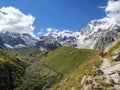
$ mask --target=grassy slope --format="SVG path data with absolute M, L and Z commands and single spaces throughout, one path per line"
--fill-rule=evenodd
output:
M 81 80 L 84 75 L 95 75 L 91 72 L 93 68 L 93 67 L 97 67 L 101 64 L 100 63 L 101 58 L 97 55 L 96 55 L 81 65 L 72 72 L 67 76 L 63 79 L 62 79 L 60 83 L 57 84 L 53 86 L 50 90 L 71 90 L 72 86 L 73 88 L 74 86 L 75 90 L 79 90 L 81 87 L 80 82 L 81 84 Z M 61 83 L 62 83 L 66 80 L 69 80 L 65 83 L 63 84 L 65 85 L 61 85 Z
M 16 88 L 14 87 L 17 87 L 21 82 L 22 78 L 21 77 L 25 71 L 26 63 L 18 59 L 14 56 L 5 51 L 4 51 L 0 49 L 0 64 L 1 68 L 6 69 L 4 70 L 8 69 L 11 70 L 6 72 L 12 73 L 11 74 L 10 78 L 12 79 L 11 82 L 12 83 L 14 84 L 10 87 Z M 1 71 L 2 74 L 1 75 L 7 71 Z M 1 81 L 2 79 L 3 78 L 0 79 Z M 8 83 L 7 80 L 6 83 Z M 9 77 L 9 74 L 8 75 Z
M 20 60 L 13 55 L 8 53 L 8 52 L 5 51 L 0 49 L 0 64 L 10 64 L 14 66 L 18 66 L 20 68 L 24 67 L 26 65 L 25 62 Z
M 54 50 L 56 51 L 50 51 L 52 52 L 48 53 L 47 57 L 44 59 L 42 63 L 46 66 L 52 69 L 56 72 L 64 74 L 70 72 L 70 71 L 75 69 L 76 68 L 81 64 L 91 58 L 95 53 L 95 51 L 86 49 L 79 49 L 68 47 L 61 47 L 61 48 Z
M 62 47 L 60 48 L 59 48 L 54 51 L 50 51 L 49 53 L 45 53 L 45 55 L 41 55 L 44 56 L 46 56 L 42 61 L 38 58 L 42 56 L 40 55 L 42 54 L 36 56 L 33 58 L 31 59 L 36 59 L 37 57 L 37 60 L 31 60 L 35 62 L 31 62 L 29 67 L 28 67 L 27 71 L 24 76 L 23 79 L 23 83 L 15 90 L 21 90 L 30 89 L 34 90 L 34 89 L 38 90 L 42 88 L 45 85 L 49 85 L 46 87 L 48 87 L 59 81 L 64 75 L 68 75 L 68 73 L 69 73 L 76 69 L 77 67 L 85 62 L 91 58 L 96 54 L 96 51 L 85 49 L 77 49 L 69 47 Z M 21 61 L 10 54 L 6 53 L 7 52 L 1 51 L 0 52 L 2 52 L 0 58 L 0 62 L 3 63 L 9 63 L 11 67 L 16 71 L 14 73 L 13 71 L 15 77 L 20 78 L 20 77 L 24 71 L 24 69 L 22 67 L 23 63 L 21 63 Z M 16 82 L 16 81 L 14 82 L 20 84 L 20 81 Z M 25 59 L 27 57 L 29 59 L 26 55 L 24 58 Z M 19 55 L 18 56 L 19 58 Z
M 42 86 L 47 85 L 46 87 L 49 87 L 57 82 L 62 78 L 63 78 L 63 76 L 68 74 L 70 72 L 76 68 L 81 64 L 86 61 L 94 55 L 96 54 L 96 52 L 92 50 L 84 49 L 77 49 L 69 47 L 63 47 L 59 48 L 53 51 L 46 52 L 45 55 L 44 54 L 42 55 L 46 57 L 41 60 L 36 60 L 30 64 L 30 65 L 27 69 L 26 75 L 23 83 L 17 90 L 33 89 L 37 88 L 38 90 L 43 88 L 42 87 Z M 35 58 L 39 57 L 39 55 L 38 54 Z
M 44 67 L 42 67 L 39 62 L 41 57 L 46 55 L 47 53 L 48 52 L 40 53 L 39 53 L 36 51 L 32 52 L 34 51 L 28 50 L 31 52 L 26 52 L 26 50 L 24 50 L 26 54 L 22 54 L 23 51 L 21 49 L 21 53 L 17 52 L 19 54 L 15 56 L 7 52 L 0 49 L 0 67 L 3 66 L 5 66 L 2 68 L 6 68 L 11 69 L 11 74 L 12 74 L 11 76 L 12 80 L 8 81 L 10 80 L 2 80 L 2 78 L 8 78 L 6 77 L 0 77 L 0 81 L 1 80 L 6 82 L 6 86 L 2 86 L 7 88 L 4 89 L 7 90 L 12 90 L 8 87 L 10 86 L 12 89 L 17 90 L 39 90 L 44 86 L 42 85 L 46 85 L 46 79 L 49 79 L 49 82 L 51 82 L 51 78 L 43 76 L 42 76 L 38 73 L 40 73 L 44 74 L 41 71 L 41 69 L 45 70 L 50 69 L 43 66 Z M 1 72 L 0 70 L 0 76 L 2 72 L 3 75 L 1 76 L 6 76 L 6 75 L 3 74 L 7 74 L 7 73 L 3 71 Z M 30 63 L 30 66 L 27 72 L 25 69 L 26 69 L 26 64 L 28 67 Z M 34 56 L 29 56 L 29 53 L 31 53 L 35 54 Z M 7 85 L 8 83 L 12 83 L 14 85 Z M 27 60 L 25 62 L 20 60 L 21 59 Z M 2 88 L 0 83 L 0 89 L 1 90 L 2 90 L 1 87 Z M 9 73 L 7 76 L 8 76 L 9 78 L 10 77 Z M 34 69 L 34 71 L 32 70 L 30 69 Z M 36 54 L 34 52 L 37 52 Z M 31 67 L 34 66 L 36 67 Z M 14 53 L 16 53 L 15 51 Z
M 45 56 L 46 58 L 46 54 L 47 55 L 49 51 L 45 51 L 47 52 L 39 53 L 35 54 L 31 56 L 28 54 L 24 55 L 20 54 L 16 56 L 19 58 L 20 58 L 24 59 L 28 64 L 28 68 L 27 66 L 26 71 L 23 77 L 23 81 L 21 85 L 14 90 L 41 90 L 45 85 L 45 87 L 49 87 L 56 81 L 53 79 L 56 79 L 56 73 L 54 71 L 47 67 L 42 64 L 41 61 Z
M 50 90 L 71 90 L 69 89 L 73 88 L 76 90 L 82 89 L 80 88 L 82 87 L 80 83 L 81 83 L 82 77 L 85 75 L 93 75 L 94 77 L 94 73 L 92 73 L 92 69 L 95 67 L 99 67 L 100 63 L 101 65 L 101 61 L 102 59 L 97 55 L 94 56 L 94 57 L 89 60 L 85 63 L 84 63 L 81 65 L 75 70 L 63 79 L 62 79 L 60 83 L 57 84 L 53 86 Z M 105 57 L 107 58 L 111 58 L 111 55 L 113 51 L 119 48 L 120 48 L 120 43 L 119 41 L 116 45 L 111 48 Z M 61 83 L 62 83 L 66 80 L 69 79 L 66 83 L 63 84 L 65 85 L 61 85 Z
M 33 55 L 34 56 L 41 54 L 41 51 L 37 49 L 31 48 L 23 48 L 25 49 L 12 50 L 8 51 L 13 54 L 18 58 L 21 59 L 26 59 L 30 57 L 30 59 Z

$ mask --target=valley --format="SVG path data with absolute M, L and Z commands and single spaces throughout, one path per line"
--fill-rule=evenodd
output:
M 36 2 L 32 0 L 28 1 L 22 0 L 13 3 L 13 1 L 5 1 L 3 0 L 0 4 L 1 8 L 0 9 L 0 90 L 120 90 L 120 0 L 109 0 L 107 1 L 103 0 L 98 1 L 80 0 L 73 1 L 75 0 L 40 0 Z
M 85 62 L 91 58 L 95 55 L 97 51 L 90 50 L 84 49 L 77 49 L 70 47 L 62 47 L 60 48 L 59 48 L 54 51 L 48 51 L 41 53 L 40 52 L 36 54 L 33 53 L 33 54 L 31 57 L 28 53 L 28 56 L 24 54 L 25 55 L 21 54 L 17 55 L 16 57 L 21 59 L 25 61 L 27 64 L 27 66 L 24 75 L 22 76 L 21 77 L 23 81 L 21 85 L 14 89 L 17 90 L 30 90 L 30 89 L 34 90 L 38 90 L 50 88 L 53 84 L 60 82 L 61 79 L 66 76 L 77 68 L 77 67 Z M 84 57 L 81 56 L 85 55 L 84 56 Z M 72 54 L 72 59 L 71 57 Z
M 95 80 L 93 79 L 97 77 L 97 78 L 104 77 L 104 75 L 100 70 L 99 68 L 106 67 L 105 65 L 101 67 L 103 60 L 104 59 L 99 56 L 100 51 L 96 50 L 84 49 L 79 49 L 71 47 L 60 47 L 60 48 L 53 50 L 49 50 L 42 52 L 38 50 L 34 49 L 22 49 L 10 51 L 0 50 L 0 58 L 1 56 L 0 63 L 0 70 L 2 74 L 1 73 L 0 80 L 1 84 L 0 85 L 0 89 L 11 90 L 50 90 L 68 90 L 73 89 L 75 90 L 83 88 L 87 88 L 89 87 L 85 85 L 93 85 L 91 84 L 86 84 L 89 77 L 93 77 L 90 79 Z M 118 41 L 112 43 L 107 47 L 106 48 L 107 53 L 104 58 L 108 58 L 109 59 L 111 63 L 115 63 L 115 61 L 113 61 L 117 59 L 116 63 L 119 62 L 119 56 L 119 51 L 117 51 L 118 54 L 114 54 L 118 56 L 117 57 L 113 59 L 114 56 L 111 56 L 117 50 L 120 48 L 120 42 Z M 119 88 L 118 84 L 114 84 L 114 82 L 109 81 L 109 83 L 101 79 L 99 83 L 104 89 L 111 88 L 110 85 L 115 85 L 115 88 Z M 119 71 L 119 68 L 112 71 L 114 72 Z M 109 71 L 102 71 L 106 73 Z M 7 53 L 11 51 L 11 54 Z M 85 80 L 82 78 L 86 78 Z M 87 90 L 89 89 L 84 89 Z

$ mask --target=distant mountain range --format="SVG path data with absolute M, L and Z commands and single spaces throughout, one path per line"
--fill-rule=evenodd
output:
M 69 46 L 79 48 L 97 49 L 102 49 L 106 47 L 109 44 L 114 41 L 118 39 L 120 32 L 120 19 L 118 18 L 113 18 L 105 17 L 105 18 L 97 20 L 94 20 L 88 23 L 86 27 L 77 32 L 72 32 L 68 30 L 60 31 L 56 31 L 49 34 L 48 35 L 39 37 L 39 39 L 36 38 L 30 35 L 26 34 L 22 34 L 7 32 L 1 32 L 0 35 L 0 43 L 1 41 L 0 47 L 6 47 L 4 48 L 14 49 L 25 48 L 34 47 L 40 49 L 41 51 L 48 50 L 48 49 L 53 50 L 59 47 L 64 46 Z
M 95 49 L 103 49 L 107 46 L 112 42 L 118 39 L 120 34 L 120 19 L 116 17 L 117 18 L 113 18 L 105 17 L 105 18 L 97 20 L 94 20 L 88 23 L 86 27 L 82 29 L 78 32 L 72 32 L 67 30 L 61 31 L 57 31 L 53 32 L 50 34 L 49 35 L 40 37 L 40 40 L 38 44 L 37 43 L 37 47 L 40 47 L 41 50 L 41 47 L 43 51 L 43 45 L 42 47 L 40 43 L 41 41 L 46 44 L 44 45 L 49 44 L 53 44 L 54 46 L 54 48 L 56 48 L 60 46 L 70 46 L 78 48 L 82 48 Z M 44 49 L 46 49 L 45 47 Z M 50 47 L 49 48 L 50 50 Z
M 3 46 L 9 49 L 16 49 L 23 48 L 32 47 L 36 45 L 36 43 L 38 40 L 30 35 L 26 34 L 22 34 L 7 32 L 3 32 L 5 33 L 0 33 L 1 43 L 3 45 L 5 45 Z

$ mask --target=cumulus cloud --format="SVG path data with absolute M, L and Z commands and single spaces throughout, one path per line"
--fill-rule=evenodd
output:
M 21 12 L 20 10 L 10 6 L 11 7 L 2 7 L 0 10 L 0 32 L 6 32 L 6 31 L 18 33 L 23 34 L 24 33 L 29 34 L 33 36 L 34 36 L 34 33 L 33 33 L 35 26 L 34 28 L 33 24 L 35 20 L 35 16 L 34 18 L 33 16 L 29 14 L 30 15 L 27 15 Z
M 54 32 L 58 32 L 59 30 L 55 28 L 41 28 L 37 35 L 41 36 L 42 35 L 46 36 Z
M 109 0 L 105 9 L 105 11 L 108 17 L 120 17 L 120 0 Z
M 44 35 L 49 35 L 50 33 L 60 31 L 58 29 L 52 28 L 46 28 L 46 34 Z
M 46 31 L 47 31 L 46 35 L 47 35 L 53 32 L 58 31 L 58 29 L 52 28 L 47 28 Z

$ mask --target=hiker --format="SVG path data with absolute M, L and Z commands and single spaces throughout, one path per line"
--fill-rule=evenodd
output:
M 99 54 L 99 57 L 100 55 L 103 59 L 104 55 L 104 52 L 102 50 Z

